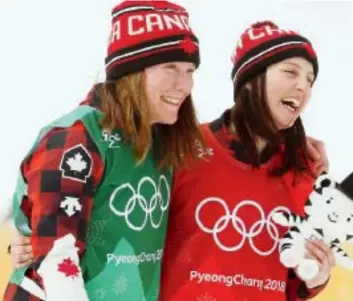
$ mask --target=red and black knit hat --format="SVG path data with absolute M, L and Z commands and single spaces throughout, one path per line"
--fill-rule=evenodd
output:
M 198 40 L 189 26 L 188 19 L 189 17 L 187 11 L 182 7 L 176 4 L 166 1 L 140 1 L 130 0 L 122 2 L 113 8 L 112 13 L 112 25 L 111 32 L 105 65 L 107 78 L 108 81 L 116 80 L 125 75 L 143 70 L 147 67 L 158 64 L 174 61 L 178 61 L 193 62 L 197 68 L 200 62 Z
M 232 57 L 233 66 L 232 73 L 232 78 L 235 90 L 236 91 L 250 78 L 266 70 L 267 67 L 282 60 L 298 56 L 306 59 L 313 64 L 315 79 L 318 72 L 318 63 L 317 56 L 309 40 L 292 30 L 280 29 L 275 24 L 269 21 L 255 23 L 242 34 Z

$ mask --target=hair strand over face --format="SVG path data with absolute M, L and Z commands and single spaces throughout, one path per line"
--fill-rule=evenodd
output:
M 178 113 L 178 119 L 173 125 L 161 124 L 157 124 L 151 125 L 151 119 L 146 95 L 144 91 L 143 76 L 143 71 L 125 76 L 114 82 L 107 82 L 99 84 L 96 87 L 98 96 L 101 102 L 101 109 L 103 116 L 101 123 L 102 127 L 108 131 L 121 130 L 125 141 L 129 141 L 131 143 L 139 164 L 143 162 L 151 148 L 153 149 L 155 158 L 159 168 L 178 167 L 182 165 L 185 157 L 197 158 L 197 151 L 195 147 L 195 142 L 198 141 L 203 144 L 203 140 L 199 128 L 199 123 L 197 119 L 191 96 L 188 96 L 181 106 Z
M 276 147 L 283 146 L 284 152 L 282 166 L 274 168 L 271 172 L 272 175 L 280 176 L 291 170 L 296 174 L 307 173 L 311 174 L 309 166 L 309 158 L 306 143 L 306 134 L 300 116 L 290 128 L 282 130 L 278 130 L 276 126 L 267 103 L 266 92 L 266 80 L 265 73 L 262 73 L 257 76 L 252 78 L 242 85 L 234 97 L 235 101 L 235 105 L 232 109 L 231 120 L 235 127 L 238 138 L 245 148 L 247 158 L 255 169 L 260 166 L 260 155 L 256 146 L 256 141 L 257 137 L 261 137 L 267 142 L 269 146 Z

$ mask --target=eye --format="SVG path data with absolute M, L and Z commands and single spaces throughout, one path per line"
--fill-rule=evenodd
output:
M 176 71 L 177 68 L 175 64 L 166 64 L 164 67 L 165 70 L 170 71 Z
M 347 217 L 347 222 L 350 222 L 352 220 L 350 216 L 348 219 Z
M 284 72 L 290 75 L 295 76 L 297 75 L 297 71 L 296 71 L 292 69 L 285 69 Z
M 313 85 L 314 81 L 314 79 L 310 77 L 308 77 L 307 80 L 311 87 Z
M 331 199 L 327 199 L 326 202 L 328 204 L 332 203 L 331 202 Z

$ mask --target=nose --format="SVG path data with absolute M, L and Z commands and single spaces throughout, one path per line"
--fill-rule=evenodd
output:
M 302 92 L 305 93 L 309 91 L 310 88 L 311 90 L 311 84 L 306 77 L 302 76 L 297 78 L 296 88 L 297 90 Z
M 174 88 L 179 91 L 188 95 L 191 93 L 191 90 L 193 86 L 193 80 L 192 75 L 187 72 L 178 72 L 174 82 Z

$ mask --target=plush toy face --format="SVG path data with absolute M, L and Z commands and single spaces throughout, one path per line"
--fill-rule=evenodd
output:
M 335 182 L 326 175 L 321 175 L 317 180 L 315 184 L 315 189 L 310 196 L 309 200 L 305 206 L 305 210 L 308 216 L 309 223 L 316 229 L 322 229 L 325 234 L 332 239 L 338 238 L 341 241 L 345 241 L 353 238 L 353 201 L 337 188 L 337 183 Z

